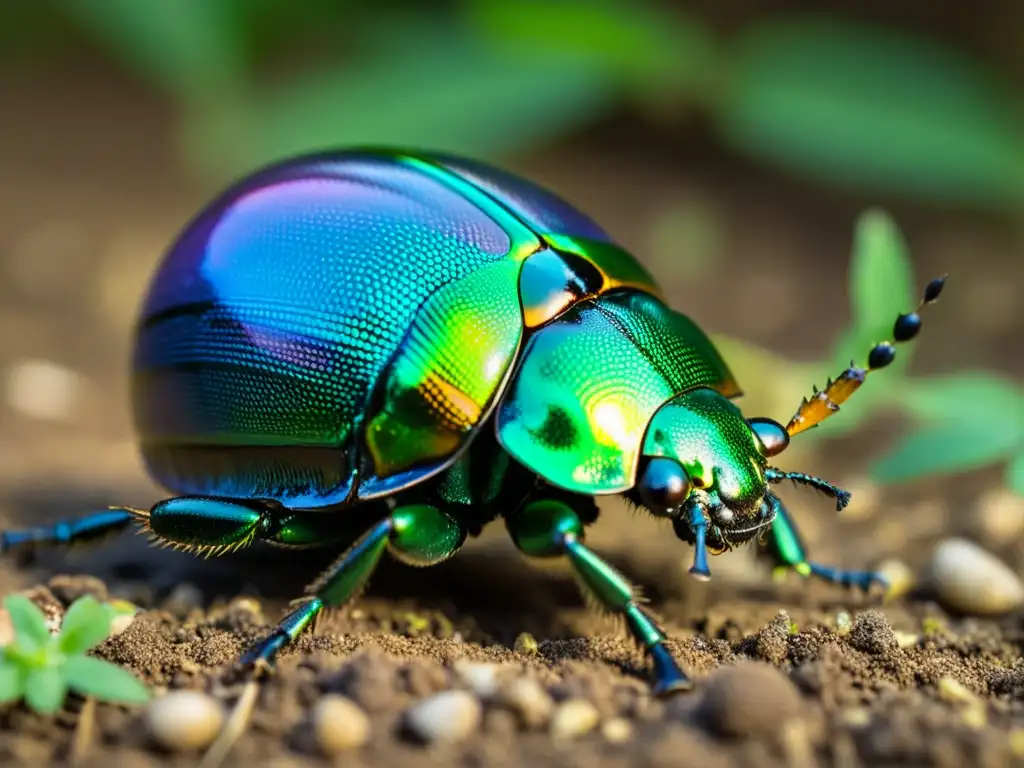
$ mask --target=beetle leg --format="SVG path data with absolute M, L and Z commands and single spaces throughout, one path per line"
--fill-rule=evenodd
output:
M 665 644 L 666 635 L 640 606 L 637 590 L 608 564 L 582 543 L 583 525 L 578 514 L 566 504 L 558 501 L 544 500 L 530 503 L 506 519 L 506 525 L 515 545 L 526 555 L 536 557 L 566 556 L 584 593 L 609 611 L 623 616 L 632 635 L 644 648 L 653 661 L 655 680 L 653 688 L 656 695 L 664 695 L 692 688 L 693 684 L 676 663 Z
M 63 520 L 38 527 L 0 532 L 0 555 L 12 549 L 46 546 L 65 546 L 92 541 L 123 530 L 136 520 L 134 511 L 117 508 L 94 513 L 75 519 Z
M 325 608 L 342 606 L 359 596 L 387 548 L 400 561 L 417 566 L 434 565 L 450 558 L 461 547 L 466 535 L 465 527 L 457 520 L 433 506 L 416 504 L 397 508 L 387 517 L 374 525 L 308 588 L 309 596 L 300 602 L 278 625 L 272 633 L 249 649 L 239 661 L 244 666 L 271 665 L 279 649 L 296 639 Z
M 777 571 L 792 569 L 804 577 L 813 576 L 826 581 L 850 587 L 857 587 L 866 592 L 875 583 L 887 587 L 888 583 L 884 576 L 876 572 L 843 570 L 837 567 L 818 564 L 808 559 L 806 549 L 795 523 L 779 499 L 769 493 L 769 500 L 775 508 L 775 517 L 770 529 L 766 546 L 767 554 L 776 563 Z

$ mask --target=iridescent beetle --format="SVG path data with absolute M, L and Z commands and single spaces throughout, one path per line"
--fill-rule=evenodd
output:
M 566 556 L 583 588 L 609 611 L 620 615 L 652 660 L 658 695 L 692 687 L 664 645 L 665 635 L 639 601 L 637 590 L 583 544 L 584 527 L 596 518 L 595 496 L 621 494 L 656 516 L 669 518 L 678 537 L 696 546 L 691 574 L 709 579 L 707 557 L 759 537 L 780 566 L 866 589 L 880 577 L 816 564 L 807 558 L 792 521 L 769 485 L 788 479 L 824 491 L 843 509 L 850 495 L 821 479 L 769 466 L 794 436 L 833 414 L 871 372 L 894 360 L 894 345 L 885 341 L 871 349 L 867 369 L 852 366 L 802 405 L 786 427 L 766 418 L 746 419 L 733 401 L 742 392 L 711 341 L 689 318 L 669 308 L 650 274 L 591 220 L 549 192 L 517 177 L 466 159 L 399 151 L 355 150 L 298 158 L 263 169 L 226 191 L 196 217 L 169 250 L 155 275 L 138 324 L 133 370 L 134 408 L 143 457 L 154 478 L 177 495 L 145 510 L 122 507 L 56 525 L 2 534 L 0 547 L 76 541 L 141 522 L 160 543 L 199 553 L 220 555 L 260 540 L 283 546 L 336 546 L 344 552 L 271 633 L 244 654 L 243 665 L 267 665 L 327 607 L 342 606 L 361 590 L 386 548 L 406 563 L 423 566 L 444 562 L 487 522 L 502 517 L 517 548 L 534 557 Z M 917 311 L 897 318 L 893 341 L 913 339 L 921 325 Z M 921 307 L 939 297 L 944 280 L 929 283 Z

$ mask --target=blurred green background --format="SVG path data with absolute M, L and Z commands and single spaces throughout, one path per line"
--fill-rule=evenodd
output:
M 943 301 L 926 312 L 923 334 L 894 369 L 874 377 L 835 420 L 796 441 L 785 465 L 842 480 L 868 473 L 875 483 L 912 482 L 907 493 L 939 495 L 955 506 L 999 486 L 1024 495 L 1024 316 L 1020 304 L 1024 281 L 1024 6 L 981 0 L 964 9 L 917 1 L 892 4 L 785 2 L 772 3 L 581 0 L 463 0 L 459 2 L 314 0 L 56 0 L 0 5 L 0 461 L 0 484 L 80 483 L 117 489 L 118 495 L 153 493 L 135 461 L 125 375 L 132 320 L 153 265 L 184 222 L 222 185 L 256 166 L 295 152 L 361 143 L 421 146 L 485 158 L 548 185 L 601 222 L 662 280 L 672 301 L 720 340 L 746 391 L 745 411 L 786 421 L 803 398 L 886 335 L 897 312 L 911 310 L 928 278 L 951 274 Z

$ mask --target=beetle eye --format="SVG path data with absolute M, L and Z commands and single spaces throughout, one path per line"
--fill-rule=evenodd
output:
M 683 467 L 676 461 L 662 457 L 656 457 L 650 460 L 638 484 L 638 491 L 642 503 L 653 515 L 666 516 L 682 505 L 691 492 L 691 481 Z
M 774 456 L 785 450 L 790 441 L 790 436 L 782 425 L 770 419 L 764 418 L 754 418 L 747 421 L 759 442 L 759 448 L 766 457 Z

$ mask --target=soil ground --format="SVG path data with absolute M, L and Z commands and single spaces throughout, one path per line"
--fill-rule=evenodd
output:
M 323 692 L 343 692 L 370 714 L 371 741 L 336 762 L 362 766 L 716 766 L 1024 765 L 1024 614 L 985 621 L 949 616 L 919 590 L 892 603 L 793 578 L 778 585 L 743 553 L 712 559 L 713 581 L 703 585 L 685 577 L 690 551 L 654 523 L 611 505 L 604 509 L 589 541 L 641 585 L 670 632 L 672 650 L 698 681 L 697 690 L 664 703 L 649 697 L 644 659 L 612 626 L 582 609 L 571 580 L 558 568 L 532 569 L 517 558 L 497 527 L 451 562 L 425 572 L 387 563 L 351 611 L 333 614 L 287 653 L 261 693 L 249 728 L 225 764 L 283 766 L 325 763 L 309 737 L 308 712 Z M 166 113 L 124 84 L 85 78 L 71 92 L 57 83 L 0 83 L 5 116 L 0 145 L 0 270 L 0 363 L 6 372 L 27 360 L 53 360 L 73 373 L 72 406 L 63 415 L 4 406 L 0 450 L 0 525 L 22 525 L 119 503 L 143 505 L 160 494 L 145 480 L 132 444 L 124 369 L 134 308 L 161 248 L 205 197 L 172 173 Z M 708 326 L 804 359 L 819 356 L 846 319 L 843 289 L 851 226 L 864 200 L 816 191 L 730 160 L 701 145 L 670 159 L 647 137 L 627 153 L 610 151 L 606 134 L 623 133 L 622 126 L 608 126 L 568 148 L 528 160 L 516 168 L 564 191 L 649 261 L 680 307 Z M 129 534 L 103 547 L 0 565 L 0 592 L 45 585 L 36 597 L 66 603 L 84 590 L 130 597 L 146 610 L 98 651 L 155 686 L 203 688 L 229 701 L 238 692 L 218 681 L 246 643 L 260 636 L 333 554 L 293 556 L 260 550 L 213 562 L 150 548 Z M 922 277 L 971 263 L 938 312 L 931 312 L 916 360 L 919 372 L 988 366 L 1019 375 L 1024 361 L 1007 357 L 1023 326 L 1011 259 L 1020 236 L 1004 223 L 975 216 L 938 214 L 899 204 L 894 211 L 907 232 Z M 819 560 L 860 568 L 897 557 L 919 574 L 940 537 L 980 530 L 973 501 L 999 481 L 996 472 L 894 488 L 836 518 L 829 505 L 796 489 L 786 494 Z M 424 747 L 403 734 L 402 712 L 429 693 L 459 685 L 451 665 L 463 658 L 499 663 L 503 674 L 535 677 L 556 700 L 586 697 L 606 721 L 621 716 L 632 728 L 621 743 L 597 729 L 569 742 L 554 740 L 544 727 L 526 728 L 504 707 L 487 704 L 481 727 L 456 745 Z M 54 720 L 13 708 L 0 712 L 0 761 L 12 767 L 67 760 L 75 737 L 79 702 Z M 83 766 L 194 765 L 197 756 L 164 754 L 148 744 L 137 714 L 102 704 Z M 697 285 L 645 233 L 652 213 L 671 206 L 700 211 L 713 223 L 703 243 L 713 263 Z M 844 483 L 884 448 L 902 426 L 882 421 L 794 467 Z M 986 542 L 1018 570 L 1024 567 L 1024 548 L 1013 538 Z M 533 652 L 512 649 L 524 631 L 538 640 Z M 58 137 L 39 126 L 76 126 Z M 770 383 L 749 382 L 753 398 Z

